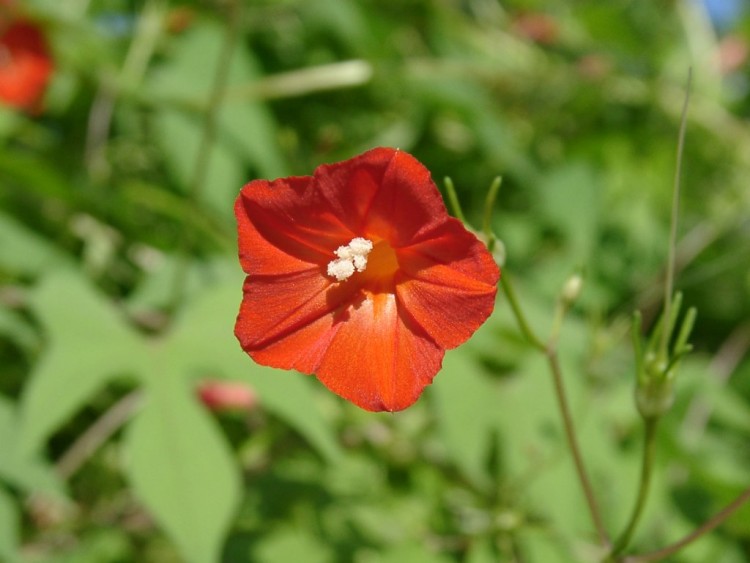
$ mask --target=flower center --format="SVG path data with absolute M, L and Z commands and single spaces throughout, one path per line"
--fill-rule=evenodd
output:
M 348 245 L 339 247 L 334 253 L 337 258 L 328 263 L 327 271 L 328 275 L 336 278 L 337 281 L 343 281 L 349 278 L 355 271 L 364 272 L 368 262 L 368 255 L 373 248 L 373 243 L 365 238 L 357 237 L 350 241 Z
M 384 239 L 375 244 L 369 256 L 367 271 L 363 274 L 367 280 L 374 281 L 390 281 L 399 268 L 398 258 L 393 248 Z
M 340 282 L 348 279 L 356 272 L 362 272 L 364 280 L 377 282 L 391 279 L 399 267 L 398 261 L 395 251 L 386 241 L 382 240 L 375 243 L 365 238 L 358 237 L 353 239 L 348 245 L 339 247 L 334 253 L 337 258 L 328 263 L 327 274 Z

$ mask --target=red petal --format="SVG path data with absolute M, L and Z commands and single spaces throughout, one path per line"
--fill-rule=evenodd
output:
M 0 33 L 0 47 L 6 60 L 0 61 L 0 100 L 11 106 L 32 111 L 36 110 L 54 67 L 43 32 L 34 24 L 23 20 L 16 20 Z
M 344 398 L 369 411 L 397 411 L 412 405 L 440 368 L 443 352 L 414 322 L 398 314 L 395 296 L 389 293 L 366 297 L 355 289 L 360 297 L 354 300 L 340 285 L 316 291 L 312 283 L 294 303 L 287 303 L 286 298 L 298 283 L 292 278 L 313 279 L 312 274 L 304 273 L 284 279 L 255 279 L 245 285 L 245 293 L 235 331 L 243 347 L 259 364 L 315 374 L 324 385 Z M 331 297 L 331 290 L 339 294 Z
M 421 327 L 441 346 L 447 349 L 455 347 L 466 341 L 489 316 L 493 310 L 499 271 L 492 257 L 483 244 L 456 220 L 451 219 L 431 234 L 431 238 L 398 251 L 401 271 L 396 290 L 399 302 Z
M 344 162 L 320 166 L 315 172 L 315 179 L 321 192 L 334 212 L 352 232 L 376 234 L 387 240 L 395 247 L 406 245 L 414 238 L 433 229 L 449 217 L 439 192 L 426 168 L 408 153 L 388 148 L 377 148 Z
M 334 317 L 337 310 L 351 301 L 351 294 L 358 290 L 355 284 L 332 284 L 317 268 L 282 276 L 248 276 L 243 287 L 244 295 L 235 328 L 235 333 L 242 347 L 254 358 L 265 365 L 288 369 L 293 368 L 303 371 L 314 371 L 318 364 L 309 361 L 302 362 L 297 358 L 305 353 L 305 348 L 313 348 L 321 330 L 326 331 L 330 326 L 316 322 L 325 317 Z M 310 331 L 311 324 L 315 330 Z
M 257 180 L 245 185 L 235 203 L 235 213 L 238 224 L 240 260 L 245 273 L 276 275 L 302 271 L 310 268 L 311 264 L 325 265 L 334 258 L 333 251 L 341 245 L 349 242 L 353 236 L 329 210 L 327 206 L 316 193 L 311 177 L 292 177 L 273 181 Z
M 434 376 L 440 368 L 444 352 L 421 329 L 399 313 L 395 296 L 387 293 L 365 296 L 349 308 L 346 317 L 341 319 L 316 372 L 318 379 L 332 391 L 364 409 L 371 411 L 398 411 L 406 408 L 415 402 L 426 385 L 430 384 Z

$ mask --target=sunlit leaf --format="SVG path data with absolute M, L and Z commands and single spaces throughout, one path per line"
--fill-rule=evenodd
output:
M 7 214 L 0 212 L 0 270 L 5 270 L 17 275 L 39 275 L 57 269 L 72 266 L 72 260 L 62 251 L 51 242 L 45 239 L 31 229 Z
M 165 529 L 172 537 L 187 561 L 202 563 L 217 562 L 226 531 L 241 494 L 239 470 L 217 427 L 189 394 L 185 383 L 165 365 L 161 377 L 150 383 L 147 404 L 131 425 L 128 435 L 129 475 L 135 491 Z
M 146 368 L 146 349 L 142 340 L 107 300 L 80 277 L 72 273 L 56 273 L 45 278 L 31 296 L 32 309 L 45 328 L 47 344 L 45 352 L 37 363 L 22 397 L 22 438 L 25 449 L 31 451 L 40 448 L 47 437 L 88 399 L 114 377 L 131 376 Z
M 27 453 L 23 451 L 19 442 L 19 424 L 16 410 L 12 402 L 0 396 L 0 444 L 2 444 L 2 454 L 0 454 L 0 479 L 28 494 L 35 493 L 42 493 L 61 500 L 64 496 L 64 488 L 60 480 L 40 455 Z
M 20 541 L 20 519 L 17 506 L 12 497 L 0 485 L 0 559 L 7 561 L 13 561 L 17 560 L 17 551 Z

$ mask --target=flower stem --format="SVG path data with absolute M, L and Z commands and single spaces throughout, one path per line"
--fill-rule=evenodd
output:
M 674 282 L 677 228 L 679 212 L 682 163 L 687 116 L 692 78 L 692 68 L 688 68 L 688 73 L 685 98 L 682 109 L 678 141 L 675 173 L 673 187 L 668 254 L 666 278 L 664 288 L 664 318 L 666 323 L 670 318 Z M 665 326 L 662 327 L 659 353 L 663 360 L 667 358 L 670 332 Z
M 492 221 L 494 205 L 502 182 L 502 177 L 498 176 L 494 180 L 490 186 L 486 196 L 483 217 L 482 229 L 486 239 L 488 250 L 492 253 L 495 247 L 496 242 L 496 238 L 492 229 Z
M 547 347 L 536 335 L 529 325 L 521 308 L 514 289 L 509 279 L 507 273 L 503 273 L 500 278 L 501 286 L 508 300 L 519 327 L 525 338 L 536 348 L 541 352 L 546 353 Z
M 564 385 L 558 356 L 555 348 L 551 347 L 545 352 L 553 379 L 558 406 L 562 417 L 565 434 L 574 462 L 577 475 L 583 490 L 591 517 L 602 545 L 609 546 L 609 537 L 604 527 L 601 515 L 582 457 Z
M 576 473 L 583 489 L 589 511 L 601 542 L 603 546 L 609 547 L 609 538 L 605 529 L 595 496 L 582 457 L 565 389 L 558 355 L 555 343 L 557 338 L 551 338 L 549 344 L 544 344 L 540 338 L 533 332 L 524 315 L 512 285 L 506 273 L 501 278 L 501 286 L 510 304 L 512 311 L 522 333 L 533 346 L 545 355 L 552 375 L 557 403 L 562 417 L 564 430 L 566 437 L 574 462 Z
M 750 500 L 750 487 L 748 487 L 734 500 L 728 505 L 698 528 L 678 541 L 666 547 L 649 553 L 629 556 L 623 559 L 623 563 L 643 563 L 662 560 L 679 551 L 697 539 L 708 533 L 728 519 L 730 516 Z
M 630 542 L 644 510 L 650 487 L 654 463 L 656 447 L 656 431 L 659 419 L 655 417 L 644 418 L 644 438 L 640 482 L 636 501 L 628 523 L 625 529 L 616 541 L 612 551 L 612 556 L 615 557 L 621 553 L 626 549 Z
M 449 205 L 450 209 L 455 217 L 465 224 L 467 224 L 455 187 L 451 178 L 449 177 L 444 177 L 444 182 Z

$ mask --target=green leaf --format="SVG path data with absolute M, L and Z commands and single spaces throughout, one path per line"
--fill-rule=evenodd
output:
M 64 499 L 64 488 L 59 479 L 43 459 L 34 455 L 25 453 L 19 446 L 19 425 L 16 410 L 12 402 L 0 396 L 0 444 L 2 444 L 2 455 L 0 455 L 0 479 L 27 493 L 43 493 L 59 500 Z
M 22 396 L 22 441 L 26 451 L 38 450 L 49 435 L 72 415 L 80 406 L 108 381 L 117 376 L 132 375 L 147 368 L 144 342 L 106 300 L 78 275 L 70 272 L 50 275 L 36 288 L 31 297 L 32 310 L 46 329 L 48 344 L 45 352 L 37 363 Z
M 218 561 L 224 536 L 240 497 L 241 485 L 238 469 L 222 436 L 206 412 L 200 409 L 177 373 L 166 372 L 154 379 L 149 387 L 148 399 L 145 407 L 132 424 L 128 432 L 129 476 L 135 491 L 176 543 L 187 561 L 202 563 Z
M 15 561 L 18 559 L 17 554 L 20 536 L 20 519 L 17 506 L 12 497 L 0 485 L 0 560 L 7 561 Z
M 72 262 L 69 257 L 48 241 L 12 217 L 0 211 L 0 268 L 16 275 L 36 276 L 54 269 L 71 266 Z
M 39 339 L 36 333 L 31 327 L 28 321 L 20 314 L 13 310 L 6 308 L 0 307 L 0 335 L 3 335 L 18 346 L 27 351 L 37 348 L 39 344 Z

